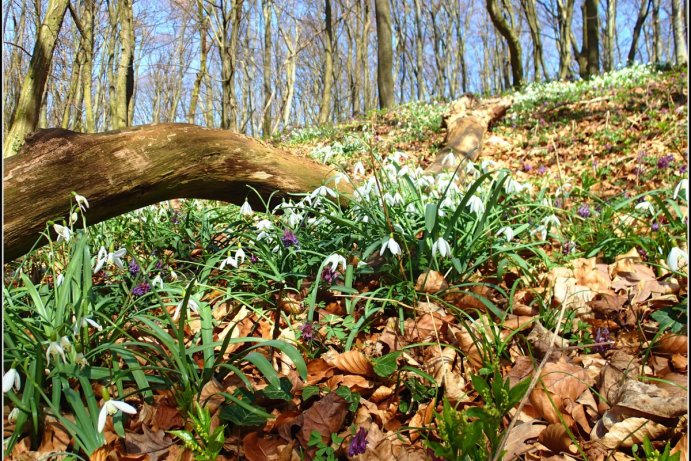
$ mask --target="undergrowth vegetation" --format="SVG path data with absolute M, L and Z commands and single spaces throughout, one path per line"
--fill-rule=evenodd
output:
M 272 440 L 274 451 L 279 437 L 275 434 L 293 430 L 291 449 L 306 459 L 350 458 L 386 444 L 416 448 L 434 459 L 497 459 L 507 449 L 517 405 L 528 399 L 548 421 L 566 428 L 560 443 L 583 440 L 585 430 L 545 415 L 556 403 L 534 403 L 537 379 L 529 370 L 561 348 L 603 358 L 619 335 L 610 324 L 613 317 L 583 314 L 594 294 L 584 301 L 582 291 L 592 292 L 565 269 L 591 264 L 607 277 L 607 267 L 622 263 L 621 255 L 649 268 L 654 280 L 676 285 L 662 304 L 619 312 L 630 299 L 605 298 L 618 305 L 616 315 L 628 315 L 620 332 L 622 338 L 640 329 L 639 354 L 649 356 L 654 345 L 666 334 L 686 330 L 688 182 L 686 170 L 658 167 L 657 187 L 603 195 L 595 186 L 613 171 L 594 165 L 570 176 L 526 175 L 525 168 L 503 168 L 488 158 L 433 176 L 425 173 L 417 155 L 395 148 L 439 133 L 444 105 L 409 104 L 396 109 L 395 114 L 376 114 L 339 132 L 338 126 L 294 130 L 288 145 L 308 145 L 307 155 L 343 170 L 337 178 L 308 194 L 252 211 L 247 203 L 241 207 L 195 200 L 157 204 L 82 230 L 78 223 L 88 223 L 88 200 L 76 194 L 70 222 L 47 223 L 47 230 L 55 229 L 59 239 L 5 268 L 4 395 L 12 411 L 6 414 L 6 449 L 38 450 L 45 434 L 68 433 L 70 457 L 94 457 L 99 450 L 116 450 L 117 439 L 145 427 L 145 434 L 163 430 L 158 440 L 179 441 L 199 459 L 215 459 L 219 453 L 241 456 L 236 446 L 244 444 L 245 457 L 261 440 Z M 585 96 L 615 87 L 630 90 L 657 76 L 650 67 L 637 66 L 583 82 L 531 86 L 515 96 L 515 106 L 501 130 L 528 121 L 536 109 L 582 100 Z M 385 419 L 382 401 L 396 407 Z M 311 410 L 330 415 L 322 421 Z

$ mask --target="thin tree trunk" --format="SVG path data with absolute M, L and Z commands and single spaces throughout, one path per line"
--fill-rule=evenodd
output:
M 672 0 L 672 19 L 676 64 L 680 66 L 685 66 L 688 60 L 687 47 L 687 37 L 686 30 L 682 21 L 682 11 L 680 3 L 680 0 Z M 688 11 L 685 8 L 684 11 Z
M 640 36 L 641 31 L 646 18 L 649 12 L 652 1 L 650 0 L 641 0 L 639 11 L 633 31 L 632 36 L 632 41 L 627 58 L 627 65 L 632 65 L 635 59 L 635 54 L 637 50 L 638 40 Z
M 370 4 L 371 0 L 364 0 L 364 7 L 365 24 L 363 30 L 363 57 L 364 79 L 364 106 L 365 112 L 369 112 L 373 108 L 372 85 L 369 62 L 369 39 L 371 24 L 371 13 Z
M 24 142 L 25 136 L 34 130 L 39 122 L 42 103 L 56 42 L 68 4 L 68 0 L 49 0 L 46 15 L 40 27 L 27 73 L 23 81 L 18 103 L 13 118 L 13 122 L 5 139 L 3 147 L 4 156 L 10 156 L 17 152 Z
M 281 29 L 282 35 L 286 44 L 288 53 L 286 75 L 287 73 L 286 94 L 283 109 L 282 120 L 284 129 L 288 125 L 290 117 L 294 92 L 296 69 L 296 62 L 297 58 L 296 54 L 296 50 L 299 39 L 299 28 L 297 23 L 295 24 L 294 43 L 290 40 L 285 32 Z
M 571 57 L 572 37 L 571 26 L 574 8 L 575 0 L 562 0 L 557 0 L 557 17 L 559 38 L 557 42 L 559 49 L 559 71 L 558 76 L 561 81 L 570 77 L 571 73 L 570 67 L 571 63 Z
M 517 88 L 521 86 L 523 82 L 523 70 L 521 45 L 515 30 L 509 24 L 499 10 L 495 0 L 486 0 L 486 7 L 493 24 L 500 34 L 506 40 L 509 50 L 513 82 L 513 86 Z
M 416 70 L 415 70 L 417 86 L 417 98 L 420 102 L 425 99 L 424 77 L 424 69 L 423 38 L 422 16 L 421 11 L 421 0 L 414 0 L 415 14 L 416 45 Z
M 190 104 L 187 119 L 188 123 L 194 123 L 199 96 L 202 82 L 207 71 L 208 45 L 207 41 L 208 29 L 208 20 L 202 5 L 201 0 L 198 0 L 197 16 L 199 28 L 200 42 L 200 68 L 196 75 L 190 99 Z
M 391 108 L 394 104 L 393 60 L 391 18 L 389 0 L 375 0 L 375 13 L 377 29 L 377 77 L 380 109 Z
M 119 8 L 121 48 L 115 86 L 115 112 L 113 120 L 113 128 L 120 129 L 129 126 L 129 105 L 132 95 L 133 89 L 134 69 L 133 65 L 134 53 L 134 32 L 133 21 L 132 0 L 122 0 Z
M 661 42 L 660 19 L 659 15 L 660 5 L 660 0 L 652 0 L 652 62 L 657 65 L 659 65 L 661 61 Z
M 331 97 L 333 82 L 333 36 L 331 4 L 331 0 L 325 0 L 325 23 L 324 46 L 324 63 L 323 86 L 318 121 L 319 124 L 325 124 L 328 120 L 331 108 Z
M 94 7 L 95 9 L 94 0 L 85 0 L 85 4 L 82 23 L 86 36 L 84 39 L 84 63 L 82 69 L 83 102 L 85 114 L 85 131 L 90 133 L 95 131 L 95 122 L 92 99 L 92 83 L 94 51 Z
M 263 0 L 262 5 L 264 21 L 264 48 L 263 71 L 263 89 L 264 89 L 262 133 L 264 137 L 270 137 L 272 133 L 271 110 L 270 106 L 272 98 L 271 81 L 271 55 L 272 41 L 271 0 Z
M 616 7 L 617 5 L 616 0 L 607 0 L 606 7 L 607 5 L 604 47 L 605 55 L 603 61 L 603 67 L 604 71 L 608 72 L 614 69 L 614 52 L 616 41 Z
M 542 43 L 540 35 L 540 29 L 536 11 L 535 0 L 521 0 L 521 4 L 528 24 L 533 44 L 533 63 L 534 77 L 535 81 L 541 80 L 540 68 L 542 71 L 542 76 L 547 79 L 547 73 L 544 60 Z

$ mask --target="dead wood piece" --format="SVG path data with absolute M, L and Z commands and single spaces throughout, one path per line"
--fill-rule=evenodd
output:
M 96 134 L 83 134 L 61 129 L 43 129 L 30 135 L 19 153 L 5 160 L 4 183 L 5 200 L 4 241 L 5 262 L 27 253 L 39 238 L 47 221 L 66 219 L 73 191 L 89 199 L 90 207 L 86 213 L 87 223 L 91 225 L 147 205 L 176 198 L 193 198 L 219 200 L 240 204 L 247 198 L 256 206 L 260 205 L 259 197 L 247 186 L 254 188 L 264 200 L 275 192 L 278 199 L 291 193 L 308 192 L 323 184 L 333 173 L 330 168 L 267 145 L 251 138 L 224 130 L 208 129 L 188 124 L 156 124 Z

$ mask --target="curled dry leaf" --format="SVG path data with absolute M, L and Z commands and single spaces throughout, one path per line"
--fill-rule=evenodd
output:
M 390 387 L 381 385 L 375 390 L 370 397 L 370 400 L 376 403 L 378 403 L 393 395 L 394 390 Z
M 537 420 L 533 420 L 521 423 L 514 426 L 508 435 L 504 446 L 505 454 L 503 458 L 504 461 L 512 461 L 518 458 L 518 457 L 532 448 L 534 441 L 545 428 L 545 424 Z
M 537 320 L 536 320 L 530 333 L 527 337 L 527 339 L 531 344 L 535 353 L 539 357 L 544 357 L 550 349 L 550 345 L 553 340 L 553 346 L 551 356 L 556 361 L 563 353 L 562 349 L 569 347 L 569 341 L 557 335 L 555 335 L 553 331 L 548 330 Z
M 671 450 L 671 454 L 680 453 L 680 460 L 688 460 L 689 458 L 688 449 L 689 445 L 688 438 L 688 433 L 685 433 Z
M 575 277 L 578 285 L 588 287 L 595 292 L 606 292 L 610 291 L 611 281 L 606 264 L 598 264 L 595 257 L 587 259 L 581 258 L 572 261 L 573 271 Z
M 529 396 L 530 401 L 534 408 L 550 423 L 560 423 L 559 417 L 563 410 L 564 399 L 577 400 L 588 387 L 589 383 L 589 377 L 584 369 L 575 365 L 562 361 L 554 363 L 548 363 L 543 369 L 540 375 L 540 380 Z
M 448 284 L 443 276 L 440 272 L 432 270 L 421 273 L 416 282 L 415 291 L 433 294 L 448 288 Z
M 345 418 L 348 413 L 348 403 L 341 397 L 335 393 L 329 393 L 323 398 L 316 402 L 296 419 L 296 423 L 300 426 L 297 437 L 304 448 L 308 448 L 308 442 L 313 431 L 317 431 L 320 434 L 323 441 L 328 444 L 332 433 L 338 433 L 345 420 Z
M 667 432 L 667 427 L 662 424 L 656 423 L 646 418 L 636 417 L 632 417 L 616 423 L 611 426 L 608 432 L 598 441 L 607 448 L 613 449 L 621 447 L 628 448 L 632 447 L 634 443 L 640 444 L 646 437 L 652 441 L 657 440 Z
M 304 306 L 302 302 L 297 298 L 296 294 L 292 293 L 285 293 L 280 296 L 278 301 L 278 305 L 281 310 L 289 314 L 298 314 L 304 311 Z
M 351 350 L 337 355 L 325 354 L 323 358 L 328 364 L 337 368 L 347 373 L 365 376 L 373 376 L 374 372 L 371 362 L 361 351 Z
M 688 349 L 688 337 L 684 335 L 672 334 L 664 334 L 655 346 L 655 350 L 659 353 L 672 354 L 686 354 Z
M 548 425 L 541 433 L 538 438 L 539 442 L 556 454 L 564 452 L 574 454 L 578 453 L 578 449 L 569 436 L 564 426 L 558 423 Z
M 276 437 L 268 436 L 261 436 L 257 431 L 248 433 L 243 439 L 243 448 L 245 456 L 248 461 L 262 461 L 277 460 L 279 455 L 278 451 L 278 447 L 285 444 L 285 442 Z
M 611 411 L 617 415 L 636 416 L 645 416 L 646 418 L 658 421 L 663 421 L 679 417 L 686 413 L 688 408 L 688 399 L 686 396 L 680 397 L 671 397 L 661 388 L 653 384 L 646 384 L 633 379 L 626 379 L 620 388 L 617 397 L 612 403 L 612 407 Z
M 418 410 L 409 423 L 411 429 L 409 433 L 409 438 L 411 442 L 415 442 L 420 436 L 419 430 L 414 428 L 423 428 L 429 425 L 432 419 L 436 405 L 436 399 L 432 399 L 431 403 L 425 404 L 421 404 Z
M 478 346 L 479 341 L 476 334 L 472 334 L 466 326 L 462 326 L 459 328 L 455 327 L 451 327 L 455 337 L 459 344 L 458 347 L 463 353 L 473 369 L 478 370 L 483 366 L 482 354 Z

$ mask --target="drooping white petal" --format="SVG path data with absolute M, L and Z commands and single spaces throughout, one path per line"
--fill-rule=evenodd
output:
M 335 253 L 326 258 L 324 265 L 326 266 L 330 265 L 332 271 L 336 271 L 339 266 L 341 267 L 342 271 L 345 271 L 347 263 L 344 257 L 336 253 Z
M 485 209 L 483 201 L 478 197 L 474 195 L 472 196 L 471 196 L 467 203 L 469 208 L 472 213 L 474 213 L 479 216 L 479 215 L 483 214 Z
M 130 405 L 125 402 L 117 400 L 109 400 L 108 402 L 118 410 L 123 412 L 124 413 L 132 414 L 136 414 L 137 412 L 135 408 L 131 405 Z
M 243 204 L 240 208 L 240 213 L 242 216 L 249 217 L 253 215 L 253 211 L 250 205 L 246 199 Z
M 688 178 L 684 178 L 679 182 L 675 188 L 673 196 L 673 199 L 676 200 L 679 195 L 679 193 L 682 189 L 685 193 L 685 197 L 687 202 L 689 201 L 688 196 L 689 190 L 689 183 Z
M 106 421 L 108 414 L 108 410 L 107 401 L 102 407 L 99 413 L 98 421 L 98 425 L 97 428 L 99 433 L 102 433 L 105 426 Z
M 441 257 L 444 258 L 451 255 L 451 248 L 449 244 L 443 237 L 439 237 L 432 245 L 432 252 L 435 257 L 438 252 Z
M 560 221 L 554 214 L 544 217 L 542 221 L 542 222 L 545 227 L 551 225 L 555 227 L 559 227 L 560 225 Z
M 54 224 L 53 227 L 55 231 L 58 236 L 57 240 L 58 242 L 62 240 L 69 242 L 71 238 L 72 234 L 72 231 L 67 227 L 63 226 L 59 224 Z
M 498 237 L 502 235 L 504 236 L 504 237 L 507 241 L 511 241 L 512 240 L 514 236 L 514 232 L 512 228 L 508 226 L 507 226 L 500 228 L 496 235 Z
M 650 202 L 646 201 L 641 201 L 643 202 L 639 203 L 635 206 L 635 210 L 644 211 L 648 211 L 652 215 L 654 215 L 655 211 L 653 206 Z
M 89 204 L 87 199 L 83 196 L 79 194 L 75 194 L 75 200 L 78 205 L 83 212 L 84 212 L 89 208 Z
M 3 393 L 7 393 L 14 387 L 18 392 L 21 387 L 21 382 L 19 374 L 15 368 L 11 368 L 3 375 L 2 386 Z
M 676 271 L 688 264 L 688 255 L 682 250 L 678 247 L 673 247 L 670 251 L 667 257 L 667 265 L 671 270 Z

